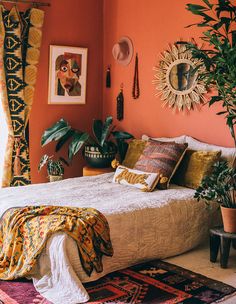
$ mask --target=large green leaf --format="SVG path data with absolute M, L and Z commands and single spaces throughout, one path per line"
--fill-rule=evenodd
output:
M 108 116 L 105 120 L 102 130 L 102 132 L 100 142 L 101 148 L 104 144 L 104 143 L 108 137 L 110 132 L 110 128 L 112 124 L 113 120 L 112 116 Z
M 134 138 L 134 136 L 127 132 L 121 131 L 114 131 L 113 133 L 112 131 L 112 135 L 116 138 L 114 139 L 119 139 L 126 140 Z
M 72 138 L 76 131 L 72 129 L 70 129 L 64 136 L 60 138 L 57 144 L 55 149 L 57 153 L 60 149 L 61 149 L 64 144 L 71 138 Z
M 201 0 L 211 9 L 215 6 L 208 1 L 210 0 Z
M 44 146 L 54 140 L 56 141 L 62 138 L 71 128 L 71 127 L 68 123 L 68 122 L 63 119 L 61 119 L 51 127 L 46 130 L 42 136 L 41 141 L 41 145 Z
M 93 133 L 96 140 L 99 145 L 101 141 L 101 139 L 103 126 L 103 122 L 100 120 L 94 120 L 93 123 Z
M 74 155 L 78 152 L 87 141 L 89 138 L 89 134 L 85 132 L 83 133 L 76 133 L 73 135 L 73 139 L 69 146 L 69 148 L 68 155 L 70 160 L 72 159 Z

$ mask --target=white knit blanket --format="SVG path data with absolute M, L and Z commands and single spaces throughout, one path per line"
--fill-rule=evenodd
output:
M 52 236 L 47 243 L 47 246 L 40 258 L 37 266 L 34 270 L 33 276 L 36 289 L 46 298 L 55 304 L 74 304 L 86 302 L 89 297 L 81 282 L 93 281 L 110 272 L 147 260 L 172 256 L 182 253 L 198 245 L 207 235 L 208 228 L 216 212 L 216 208 L 206 209 L 204 203 L 193 199 L 194 190 L 172 185 L 169 190 L 158 190 L 151 193 L 143 192 L 135 188 L 112 183 L 113 172 L 97 176 L 74 178 L 52 183 L 38 184 L 22 187 L 0 189 L 0 215 L 10 207 L 33 205 L 51 205 L 81 207 L 92 207 L 97 209 L 105 215 L 110 226 L 111 238 L 114 249 L 114 257 L 103 257 L 103 272 L 99 274 L 94 271 L 89 278 L 82 269 L 75 242 L 64 233 L 58 233 Z

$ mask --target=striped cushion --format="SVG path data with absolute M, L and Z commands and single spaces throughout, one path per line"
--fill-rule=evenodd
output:
M 137 162 L 134 167 L 134 169 L 142 171 L 156 173 L 160 173 L 162 176 L 158 184 L 158 188 L 163 189 L 167 189 L 171 178 L 175 172 L 187 148 L 188 144 L 184 143 L 185 144 L 179 144 L 172 142 L 167 142 L 149 141 L 146 145 L 142 154 Z

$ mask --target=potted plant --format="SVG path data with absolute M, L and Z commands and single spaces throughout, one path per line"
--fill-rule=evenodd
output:
M 198 77 L 204 81 L 208 86 L 212 87 L 216 94 L 212 96 L 209 102 L 209 107 L 216 103 L 221 103 L 223 110 L 216 115 L 225 115 L 226 120 L 236 147 L 236 136 L 235 132 L 236 116 L 236 7 L 230 0 L 219 0 L 213 4 L 208 0 L 202 0 L 203 5 L 187 4 L 187 9 L 194 14 L 199 16 L 202 20 L 196 24 L 188 25 L 191 26 L 195 25 L 206 29 L 203 32 L 202 40 L 208 44 L 209 48 L 199 48 L 196 44 L 192 43 L 188 44 L 192 52 L 193 58 L 200 59 L 200 63 L 196 69 L 198 72 Z M 205 69 L 200 69 L 203 64 Z
M 69 142 L 68 151 L 68 156 L 71 161 L 75 154 L 79 152 L 82 147 L 85 146 L 84 153 L 85 160 L 93 167 L 109 167 L 112 161 L 118 152 L 121 162 L 124 158 L 128 145 L 126 141 L 134 137 L 130 134 L 122 131 L 117 131 L 112 124 L 113 120 L 111 116 L 108 116 L 104 122 L 101 120 L 94 120 L 92 125 L 93 137 L 86 132 L 74 129 L 68 122 L 63 119 L 61 119 L 43 133 L 41 141 L 42 147 L 53 141 L 57 141 L 56 151 L 60 150 L 62 146 Z
M 60 157 L 59 159 L 53 160 L 53 156 L 49 156 L 46 154 L 42 156 L 39 163 L 38 170 L 39 172 L 46 164 L 47 168 L 47 171 L 50 182 L 58 181 L 63 179 L 64 169 L 63 164 L 69 165 L 68 164 L 65 159 Z
M 209 107 L 216 103 L 220 103 L 223 110 L 216 115 L 225 115 L 227 127 L 228 126 L 236 148 L 236 136 L 235 132 L 236 118 L 236 7 L 230 0 L 218 0 L 213 3 L 209 0 L 202 0 L 203 5 L 187 4 L 187 10 L 200 17 L 201 21 L 190 26 L 196 25 L 205 29 L 201 38 L 205 42 L 207 42 L 208 48 L 200 48 L 194 44 L 189 44 L 193 57 L 201 60 L 199 65 L 196 69 L 198 72 L 198 77 L 204 81 L 208 86 L 212 88 L 215 93 L 211 98 L 209 102 Z M 195 197 L 198 199 L 203 199 L 207 201 L 216 201 L 221 205 L 221 209 L 223 220 L 224 230 L 227 232 L 236 232 L 236 225 L 235 178 L 236 180 L 235 168 L 230 168 L 226 162 L 221 162 L 214 165 L 213 172 L 203 180 L 201 185 L 196 191 Z M 205 70 L 200 69 L 203 64 L 205 66 Z
M 194 196 L 198 201 L 202 199 L 208 203 L 210 201 L 214 201 L 220 204 L 223 221 L 224 227 L 224 232 L 236 233 L 236 168 L 230 168 L 226 161 L 224 162 L 218 162 L 213 165 L 213 169 L 212 173 L 208 176 L 204 178 L 200 186 L 196 191 Z

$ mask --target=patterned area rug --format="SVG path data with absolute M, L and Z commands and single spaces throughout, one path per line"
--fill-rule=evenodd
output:
M 89 293 L 91 299 L 88 303 L 92 304 L 113 303 L 125 304 L 126 303 L 134 304 L 138 303 L 151 304 L 197 304 L 212 303 L 223 298 L 232 296 L 236 289 L 228 285 L 205 277 L 174 265 L 161 261 L 154 261 L 138 265 L 112 273 L 95 282 L 84 284 Z M 49 302 L 41 297 L 34 288 L 32 282 L 24 280 L 10 282 L 0 281 L 0 304 L 49 304 Z

